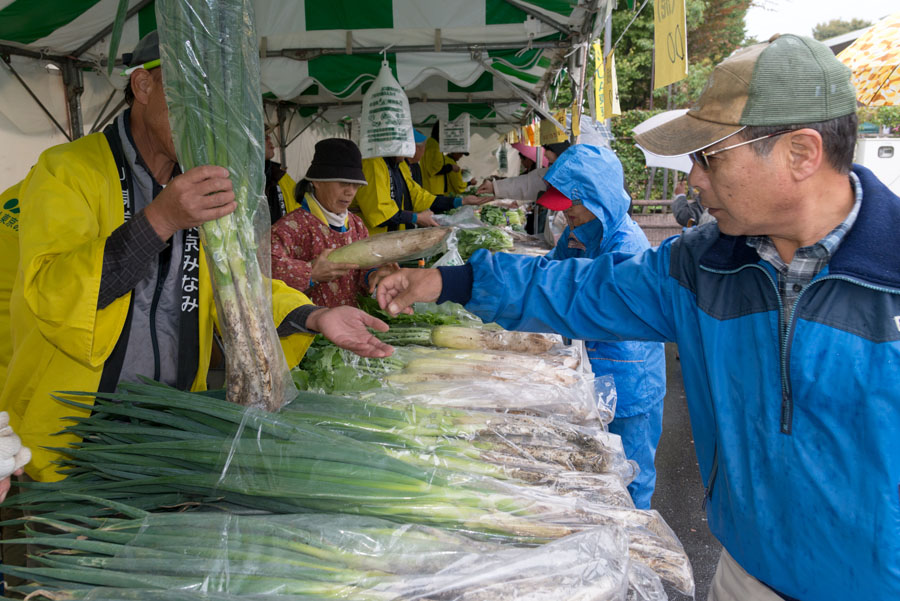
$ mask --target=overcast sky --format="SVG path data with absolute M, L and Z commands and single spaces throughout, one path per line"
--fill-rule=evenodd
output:
M 811 36 L 814 25 L 838 18 L 845 20 L 858 18 L 873 22 L 900 10 L 900 2 L 896 0 L 756 0 L 760 7 L 754 6 L 749 9 L 746 18 L 748 36 L 754 36 L 760 41 L 764 41 L 776 33 L 792 33 Z

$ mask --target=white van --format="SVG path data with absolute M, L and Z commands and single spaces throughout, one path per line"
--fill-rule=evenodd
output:
M 869 168 L 874 174 L 881 181 L 895 194 L 900 195 L 900 137 L 867 137 L 858 138 L 855 156 L 855 162 Z

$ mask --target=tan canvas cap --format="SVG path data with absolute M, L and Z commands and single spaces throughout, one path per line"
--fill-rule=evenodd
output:
M 856 107 L 856 93 L 850 81 L 850 70 L 837 59 L 828 47 L 812 39 L 794 35 L 777 35 L 768 41 L 739 50 L 715 67 L 696 106 L 683 116 L 635 136 L 636 142 L 649 151 L 664 156 L 682 155 L 707 147 L 749 126 L 795 125 L 824 121 L 853 113 Z

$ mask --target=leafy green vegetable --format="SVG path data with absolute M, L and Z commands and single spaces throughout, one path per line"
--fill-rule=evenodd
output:
M 523 208 L 509 209 L 505 209 L 491 205 L 483 206 L 480 213 L 480 220 L 489 225 L 504 227 L 508 225 L 515 231 L 524 231 L 525 218 L 525 212 Z
M 389 326 L 402 325 L 429 326 L 462 324 L 464 320 L 459 315 L 450 313 L 424 312 L 418 312 L 411 315 L 401 313 L 396 316 L 391 316 L 380 308 L 377 301 L 370 296 L 364 296 L 360 295 L 357 300 L 360 309 L 386 322 Z M 464 321 L 471 321 L 471 317 L 467 317 Z
M 317 337 L 298 367 L 291 372 L 295 385 L 301 390 L 321 391 L 329 393 L 357 392 L 381 387 L 380 377 L 403 368 L 405 363 L 394 357 L 380 358 L 364 358 L 335 346 L 321 336 Z
M 494 227 L 485 227 L 481 228 L 462 229 L 457 232 L 458 251 L 464 260 L 468 260 L 475 251 L 481 248 L 487 249 L 491 251 L 501 251 L 513 248 L 514 243 L 510 235 L 501 229 Z

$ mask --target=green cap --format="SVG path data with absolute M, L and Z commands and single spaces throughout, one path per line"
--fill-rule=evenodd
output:
M 850 80 L 851 70 L 835 57 L 827 46 L 810 38 L 789 34 L 773 36 L 769 41 L 739 50 L 715 67 L 695 108 L 682 116 L 635 136 L 636 142 L 649 151 L 664 156 L 687 154 L 709 146 L 749 126 L 788 126 L 825 121 L 854 113 L 856 109 L 856 92 Z

